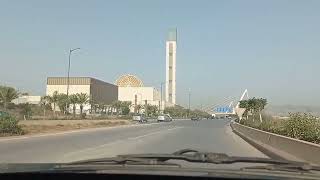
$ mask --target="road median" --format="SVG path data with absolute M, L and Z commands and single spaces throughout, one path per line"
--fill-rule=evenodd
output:
M 292 160 L 305 161 L 314 164 L 320 164 L 320 156 L 318 156 L 320 153 L 320 145 L 300 140 L 280 135 L 260 130 L 246 126 L 240 124 L 232 121 L 231 126 L 233 131 L 245 140 L 267 155 L 274 158 L 280 158 Z
M 133 124 L 132 123 L 132 121 L 128 120 L 28 120 L 24 121 L 19 121 L 19 125 L 21 126 L 25 133 L 24 135 L 30 135 L 48 133 L 52 133 L 70 131 L 82 129 L 96 128 L 103 127 L 110 127 Z

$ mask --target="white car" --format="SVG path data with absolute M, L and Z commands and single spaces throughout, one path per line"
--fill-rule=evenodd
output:
M 143 122 L 147 122 L 147 119 L 141 114 L 136 114 L 134 115 L 133 116 L 133 121 Z
M 169 122 L 172 121 L 172 117 L 169 115 L 165 114 L 163 115 L 159 115 L 157 119 L 158 122 L 163 122 L 161 121 L 165 122 Z

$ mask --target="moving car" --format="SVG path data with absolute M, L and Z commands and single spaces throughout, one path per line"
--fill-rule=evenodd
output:
M 201 119 L 198 117 L 191 117 L 191 120 L 195 121 L 199 121 Z
M 133 121 L 143 122 L 147 122 L 147 121 L 146 117 L 142 114 L 137 114 L 133 115 Z
M 158 122 L 168 122 L 172 121 L 172 117 L 168 114 L 162 114 L 164 115 L 159 115 L 157 119 Z

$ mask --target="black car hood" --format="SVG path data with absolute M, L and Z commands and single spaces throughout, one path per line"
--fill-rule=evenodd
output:
M 225 168 L 221 169 L 193 168 L 169 167 L 157 166 L 125 166 L 121 165 L 95 166 L 73 166 L 71 167 L 65 164 L 45 163 L 36 163 L 28 164 L 0 164 L 0 174 L 9 173 L 90 173 L 113 174 L 125 174 L 140 175 L 181 176 L 204 177 L 242 178 L 249 179 L 320 179 L 320 175 L 319 172 L 308 172 L 304 173 L 298 172 L 292 172 L 276 171 L 253 169 L 245 169 Z

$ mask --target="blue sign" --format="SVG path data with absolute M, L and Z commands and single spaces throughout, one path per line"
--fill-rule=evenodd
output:
M 223 113 L 232 113 L 232 108 L 228 107 L 218 107 L 217 109 L 216 107 L 216 112 Z

